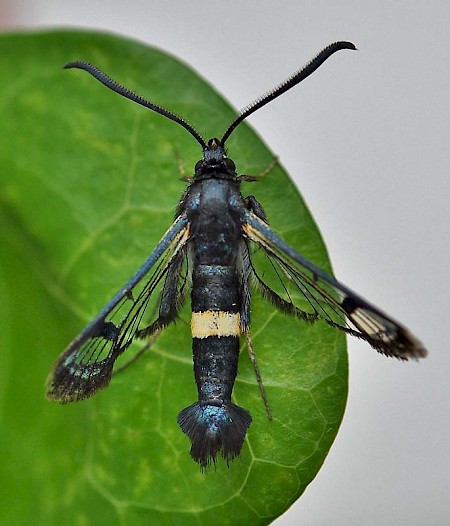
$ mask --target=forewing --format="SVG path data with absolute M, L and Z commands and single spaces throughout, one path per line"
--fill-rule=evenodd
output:
M 189 225 L 185 215 L 180 215 L 163 237 L 155 249 L 139 269 L 89 325 L 76 337 L 61 355 L 55 364 L 47 380 L 47 397 L 52 400 L 68 403 L 92 396 L 95 392 L 109 384 L 114 364 L 120 354 L 125 351 L 136 337 L 142 320 L 150 312 L 149 303 L 157 297 L 158 286 L 170 270 L 174 262 L 178 262 L 185 252 L 189 233 Z
M 409 330 L 341 283 L 308 261 L 284 241 L 263 221 L 249 210 L 244 217 L 242 227 L 245 236 L 264 249 L 280 279 L 284 289 L 284 299 L 277 296 L 285 306 L 275 298 L 271 299 L 269 293 L 264 291 L 264 287 L 268 287 L 260 276 L 256 275 L 257 285 L 263 289 L 263 294 L 282 310 L 310 321 L 322 319 L 332 326 L 367 341 L 370 345 L 383 354 L 405 360 L 412 358 L 416 359 L 425 357 L 427 352 L 423 345 Z

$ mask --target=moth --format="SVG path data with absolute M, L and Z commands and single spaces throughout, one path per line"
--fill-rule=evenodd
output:
M 252 419 L 248 411 L 232 402 L 232 392 L 237 372 L 240 336 L 245 337 L 269 415 L 270 410 L 253 353 L 249 331 L 252 288 L 283 312 L 310 324 L 320 320 L 341 331 L 365 340 L 380 353 L 403 360 L 424 358 L 427 352 L 421 342 L 405 327 L 306 259 L 271 229 L 261 204 L 252 195 L 244 197 L 240 191 L 241 181 L 253 181 L 255 177 L 238 174 L 235 164 L 227 155 L 226 142 L 239 124 L 251 114 L 305 79 L 334 53 L 344 49 L 355 50 L 354 44 L 340 40 L 327 46 L 305 66 L 271 91 L 245 108 L 228 127 L 221 139 L 213 138 L 207 141 L 185 120 L 122 86 L 90 63 L 78 61 L 68 63 L 65 67 L 85 70 L 111 90 L 177 123 L 186 129 L 202 147 L 203 156 L 198 162 L 178 205 L 174 222 L 139 269 L 58 358 L 47 380 L 47 396 L 50 400 L 68 403 L 84 399 L 109 385 L 116 360 L 137 339 L 151 339 L 176 319 L 179 310 L 190 290 L 193 364 L 199 399 L 179 413 L 178 423 L 191 442 L 191 456 L 205 470 L 220 454 L 229 463 L 239 455 Z M 298 301 L 288 294 L 283 296 L 269 286 L 254 264 L 253 251 L 255 247 L 265 252 L 281 280 L 286 280 L 302 300 Z

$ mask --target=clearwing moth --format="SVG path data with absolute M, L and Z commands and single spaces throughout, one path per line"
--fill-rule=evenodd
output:
M 355 50 L 353 43 L 343 41 L 330 44 L 306 65 L 282 83 L 241 111 L 222 136 L 206 141 L 186 120 L 121 86 L 93 65 L 78 61 L 68 63 L 65 67 L 85 70 L 111 90 L 177 123 L 186 129 L 202 147 L 203 157 L 196 163 L 193 176 L 184 178 L 189 183 L 180 200 L 173 223 L 140 268 L 58 358 L 47 380 L 47 398 L 67 404 L 84 399 L 109 385 L 116 360 L 137 339 L 150 339 L 175 320 L 189 290 L 191 294 L 191 324 L 194 370 L 199 400 L 182 410 L 178 417 L 178 423 L 191 442 L 191 456 L 205 470 L 220 453 L 228 463 L 238 456 L 252 419 L 247 410 L 232 403 L 231 398 L 237 371 L 240 335 L 244 335 L 269 417 L 270 411 L 250 341 L 251 290 L 256 289 L 279 310 L 310 324 L 320 320 L 335 328 L 365 340 L 380 353 L 403 360 L 424 358 L 427 352 L 421 342 L 402 325 L 306 259 L 270 228 L 261 204 L 252 196 L 244 197 L 240 191 L 241 182 L 256 180 L 252 176 L 238 175 L 235 164 L 227 155 L 225 144 L 238 125 L 251 114 L 305 79 L 335 52 L 345 49 Z M 283 297 L 268 285 L 253 263 L 252 252 L 256 246 L 263 250 L 277 272 L 285 290 L 293 286 L 302 301 L 296 300 L 288 293 Z

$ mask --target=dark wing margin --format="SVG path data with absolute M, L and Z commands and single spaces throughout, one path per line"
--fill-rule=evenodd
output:
M 139 325 L 145 313 L 151 297 L 157 286 L 168 273 L 173 262 L 177 262 L 186 249 L 186 243 L 189 237 L 189 223 L 185 214 L 180 214 L 164 235 L 154 250 L 139 269 L 100 312 L 70 344 L 57 360 L 47 379 L 46 386 L 46 397 L 51 400 L 66 403 L 77 401 L 91 396 L 109 384 L 116 359 L 127 349 L 138 335 Z
M 333 327 L 365 340 L 380 353 L 403 360 L 425 358 L 428 352 L 423 345 L 409 330 L 347 287 L 311 263 L 284 241 L 263 221 L 250 211 L 246 211 L 242 220 L 243 235 L 263 248 L 270 260 L 278 265 L 282 274 L 295 288 L 312 311 L 311 315 L 323 320 Z M 292 313 L 288 309 L 284 309 L 288 313 Z

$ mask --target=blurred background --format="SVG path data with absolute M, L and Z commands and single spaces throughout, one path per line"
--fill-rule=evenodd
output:
M 192 66 L 238 109 L 286 78 L 330 42 L 343 39 L 356 43 L 359 53 L 342 52 L 334 57 L 310 79 L 248 119 L 294 179 L 311 210 L 325 238 L 337 277 L 412 329 L 430 351 L 428 359 L 420 363 L 402 363 L 379 356 L 362 342 L 349 340 L 350 388 L 347 410 L 341 430 L 321 471 L 302 497 L 275 525 L 279 526 L 298 525 L 443 525 L 450 515 L 449 422 L 450 400 L 448 382 L 450 363 L 448 339 L 450 284 L 445 273 L 450 260 L 448 206 L 450 195 L 449 165 L 450 7 L 447 1 L 351 1 L 227 2 L 198 0 L 194 2 L 134 0 L 127 2 L 106 1 L 0 0 L 0 28 L 4 31 L 73 27 L 115 32 L 166 50 Z M 337 90 L 351 92 L 353 105 L 336 104 Z

